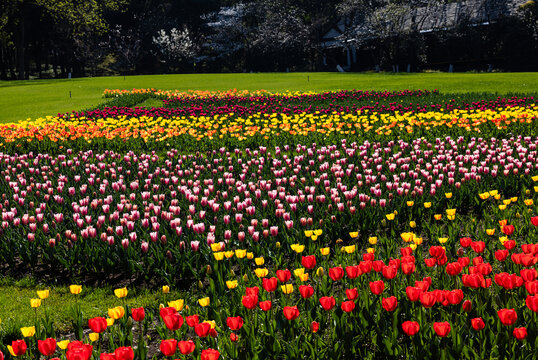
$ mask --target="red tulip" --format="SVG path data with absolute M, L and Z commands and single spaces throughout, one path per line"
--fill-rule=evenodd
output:
M 460 274 L 462 270 L 462 265 L 458 262 L 451 262 L 453 263 L 448 263 L 446 266 L 446 273 L 451 276 L 456 276 Z
M 485 328 L 485 324 L 482 318 L 480 317 L 476 318 L 471 319 L 471 324 L 474 330 L 479 331 Z
M 161 340 L 160 347 L 160 351 L 166 356 L 172 356 L 175 354 L 177 347 L 177 340 L 175 339 L 170 339 L 166 340 Z
M 502 324 L 506 326 L 510 326 L 514 324 L 516 322 L 517 318 L 517 312 L 513 309 L 502 309 L 498 310 L 498 315 L 500 320 Z
M 206 337 L 208 336 L 211 329 L 211 325 L 208 323 L 204 323 L 206 322 L 202 323 L 196 324 L 194 328 L 196 333 L 199 337 Z
M 454 305 L 459 304 L 463 299 L 464 295 L 462 290 L 460 289 L 456 289 L 448 292 L 446 297 L 449 304 Z
M 298 318 L 300 313 L 297 307 L 298 306 L 285 306 L 283 310 L 283 313 L 287 320 L 294 320 Z
M 504 249 L 510 250 L 514 248 L 516 244 L 515 240 L 508 240 L 504 242 L 503 245 L 506 248 Z
M 258 302 L 258 296 L 256 295 L 248 295 L 242 297 L 242 304 L 248 309 L 252 309 L 256 307 Z
M 437 299 L 434 293 L 432 292 L 424 292 L 420 294 L 420 301 L 422 305 L 426 308 L 430 308 L 434 306 L 436 304 L 437 300 Z
M 344 312 L 348 312 L 348 313 L 354 310 L 355 306 L 355 302 L 351 301 L 345 301 L 341 303 L 341 307 Z
M 332 309 L 336 304 L 334 297 L 330 296 L 332 297 L 321 297 L 319 300 L 320 303 L 324 310 L 328 311 Z
M 471 243 L 471 248 L 477 253 L 482 253 L 485 249 L 485 242 L 481 241 L 475 241 Z
M 530 269 L 522 269 L 520 272 L 520 274 L 523 280 L 526 282 L 535 281 L 538 276 L 538 272 L 536 269 L 532 268 Z
M 371 261 L 363 261 L 358 264 L 360 265 L 358 265 L 362 273 L 365 274 L 369 273 L 372 269 L 373 266 Z
M 370 289 L 372 293 L 376 295 L 380 295 L 383 291 L 385 286 L 383 281 L 381 280 L 377 281 L 374 281 L 369 283 Z
M 413 287 L 410 286 L 406 287 L 406 294 L 409 300 L 413 302 L 418 300 L 420 299 L 420 295 L 423 291 L 422 289 L 418 287 Z
M 505 261 L 509 254 L 509 251 L 505 249 L 503 249 L 495 251 L 495 257 L 498 261 L 502 262 Z
M 300 285 L 299 287 L 299 291 L 302 297 L 305 298 L 309 298 L 314 294 L 314 290 L 312 286 L 310 285 Z
M 388 266 L 384 266 L 382 269 L 382 274 L 385 278 L 390 280 L 391 279 L 395 278 L 395 275 L 396 277 L 398 271 L 397 267 L 390 265 Z
M 268 311 L 270 310 L 272 306 L 272 302 L 269 300 L 265 301 L 263 301 L 259 303 L 260 308 L 264 311 Z
M 312 321 L 311 326 L 310 325 L 311 330 L 313 333 L 317 333 L 319 330 L 320 324 L 318 322 L 314 321 Z
M 201 360 L 216 360 L 219 358 L 220 354 L 218 350 L 210 349 L 206 349 L 201 351 Z
M 467 247 L 471 246 L 472 240 L 471 238 L 467 237 L 462 237 L 464 238 L 460 238 L 460 244 L 463 248 L 467 248 Z
M 11 342 L 13 343 L 11 344 L 13 351 L 16 356 L 19 356 L 25 354 L 27 349 L 27 345 L 25 341 L 23 340 L 16 340 Z
M 125 347 L 120 347 L 116 349 L 114 353 L 116 360 L 133 360 L 134 358 L 134 353 L 133 349 L 129 346 Z
M 186 355 L 192 353 L 195 349 L 195 343 L 191 340 L 187 340 L 185 341 L 180 341 L 177 343 L 177 347 L 179 350 L 181 354 Z
M 426 265 L 426 266 L 431 267 L 432 267 L 436 265 L 436 259 L 434 258 L 425 258 L 424 261 Z
M 238 341 L 239 337 L 236 335 L 238 334 L 236 334 L 232 332 L 231 334 L 230 332 L 230 339 L 233 343 L 234 342 Z
M 68 344 L 66 355 L 67 360 L 89 360 L 92 355 L 93 350 L 93 346 L 88 344 L 84 344 L 80 341 L 73 341 Z
M 228 317 L 226 321 L 227 324 L 229 328 L 233 331 L 239 330 L 243 325 L 244 322 L 243 319 L 239 316 L 235 317 Z
M 538 294 L 538 281 L 531 281 L 526 283 L 525 282 L 525 287 L 528 293 L 533 295 Z
M 187 316 L 186 315 L 185 320 L 187 324 L 189 327 L 193 327 L 197 324 L 199 323 L 199 316 L 195 314 L 196 315 Z
M 107 327 L 107 322 L 105 318 L 103 317 L 96 317 L 88 320 L 88 324 L 91 330 L 96 333 L 101 333 L 105 331 Z
M 458 261 L 462 266 L 463 267 L 467 267 L 470 263 L 470 259 L 467 257 L 460 257 L 459 256 Z
M 527 329 L 524 327 L 517 327 L 519 328 L 514 328 L 513 332 L 513 336 L 517 339 L 520 340 L 524 340 L 527 336 Z
M 218 334 L 215 328 L 211 328 L 209 332 L 209 335 L 214 338 L 217 338 L 218 336 Z
M 44 340 L 38 340 L 38 349 L 40 353 L 44 356 L 51 356 L 56 350 L 56 340 L 53 338 L 48 338 Z
M 528 295 L 526 299 L 526 304 L 528 308 L 534 312 L 538 312 L 538 296 L 532 296 Z
M 531 217 L 531 222 L 533 226 L 538 226 L 538 216 L 533 216 L 535 217 Z
M 182 325 L 184 321 L 183 317 L 178 313 L 177 313 L 170 315 L 166 315 L 163 320 L 167 328 L 172 331 L 178 330 Z
M 342 267 L 338 266 L 339 267 L 334 267 L 329 269 L 329 275 L 333 281 L 337 281 L 342 279 L 344 275 L 344 271 Z
M 398 304 L 397 299 L 395 296 L 390 296 L 392 297 L 384 298 L 382 300 L 382 305 L 385 310 L 389 312 L 391 312 L 395 310 Z
M 462 305 L 463 310 L 466 312 L 470 312 L 472 309 L 472 302 L 469 300 L 465 300 Z
M 291 277 L 291 273 L 290 270 L 286 269 L 284 270 L 277 270 L 276 273 L 278 280 L 283 283 L 288 281 Z
M 311 255 L 307 256 L 303 256 L 301 262 L 304 268 L 305 267 L 307 269 L 313 269 L 316 265 L 316 259 L 315 255 Z
M 99 360 L 116 360 L 116 357 L 114 353 L 101 353 L 99 357 Z M 55 359 L 51 359 L 49 360 L 53 360 Z
M 451 327 L 449 323 L 447 322 L 434 322 L 433 327 L 434 330 L 437 335 L 441 337 L 445 337 L 450 333 L 451 329 Z
M 414 273 L 416 269 L 416 266 L 414 262 L 404 262 L 406 263 L 402 263 L 401 267 L 402 271 L 405 275 L 410 275 Z
M 358 292 L 357 288 L 352 288 L 354 289 L 346 289 L 346 296 L 348 300 L 354 300 L 358 298 Z
M 347 266 L 345 269 L 348 278 L 353 279 L 357 278 L 360 274 L 361 276 L 361 270 L 359 265 L 354 265 L 356 266 Z
M 257 287 L 247 287 L 245 293 L 246 296 L 259 296 L 259 287 L 255 286 Z
M 160 317 L 164 320 L 164 317 L 168 315 L 171 315 L 177 313 L 177 310 L 173 307 L 164 307 L 159 310 Z
M 508 236 L 512 235 L 515 229 L 514 225 L 504 225 L 502 228 L 502 232 L 506 235 Z
M 145 317 L 145 311 L 143 307 L 139 307 L 141 308 L 132 308 L 131 313 L 133 320 L 137 321 L 138 322 L 143 321 Z
M 269 278 L 263 278 L 262 281 L 262 286 L 266 292 L 272 292 L 276 290 L 278 284 L 278 280 L 276 277 L 273 277 Z
M 0 360 L 4 360 L 4 355 L 2 351 L 0 349 Z
M 408 336 L 412 336 L 418 333 L 420 326 L 418 322 L 412 321 L 404 321 L 406 322 L 402 323 L 402 329 Z

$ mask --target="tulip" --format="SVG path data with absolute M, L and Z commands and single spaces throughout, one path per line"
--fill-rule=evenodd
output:
M 285 306 L 283 310 L 283 313 L 287 320 L 294 320 L 298 318 L 300 313 L 297 307 L 298 306 Z
M 96 317 L 88 320 L 88 324 L 91 330 L 96 333 L 101 333 L 105 331 L 107 327 L 107 323 L 105 318 L 103 317 Z
M 206 349 L 201 351 L 201 360 L 216 360 L 219 358 L 220 354 L 218 350 L 210 349 Z
M 451 327 L 449 323 L 447 322 L 434 322 L 433 327 L 434 330 L 438 337 L 445 337 L 450 333 L 451 329 Z
M 209 297 L 205 297 L 203 298 L 198 300 L 199 305 L 202 307 L 206 307 L 210 305 L 210 299 Z
M 303 266 L 307 269 L 313 269 L 316 265 L 316 259 L 314 255 L 309 255 L 311 256 L 303 256 L 301 262 Z
M 475 318 L 471 319 L 471 324 L 473 328 L 475 331 L 479 331 L 485 328 L 485 324 L 482 318 L 478 317 L 480 318 Z
M 145 311 L 143 307 L 139 307 L 141 308 L 132 308 L 131 311 L 131 315 L 134 321 L 140 322 L 144 320 L 145 316 Z
M 66 355 L 67 360 L 89 360 L 92 355 L 93 347 L 92 345 L 84 344 L 79 341 L 74 341 L 68 344 Z
M 402 323 L 402 330 L 409 336 L 413 336 L 417 334 L 420 328 L 419 323 L 414 321 L 406 321 Z
M 334 297 L 330 296 L 332 297 L 321 297 L 319 300 L 320 303 L 323 309 L 327 311 L 331 310 L 336 304 Z
M 9 351 L 12 356 L 20 356 L 25 354 L 27 349 L 27 345 L 25 341 L 23 340 L 14 340 L 16 341 L 12 341 L 12 344 L 7 346 Z
M 263 301 L 259 302 L 259 306 L 261 310 L 265 311 L 269 311 L 271 309 L 272 305 L 272 304 L 271 300 L 266 300 L 268 301 Z
M 167 340 L 161 340 L 160 347 L 159 346 L 161 353 L 165 356 L 172 356 L 175 354 L 177 347 L 177 340 L 175 339 L 169 339 Z
M 80 285 L 70 285 L 69 289 L 70 289 L 71 294 L 80 294 L 80 293 L 82 290 L 82 286 Z
M 41 299 L 39 298 L 32 298 L 34 299 L 30 299 L 30 304 L 32 308 L 36 308 L 41 306 Z
M 344 312 L 348 312 L 348 313 L 354 310 L 355 306 L 355 302 L 351 301 L 345 301 L 341 303 L 341 307 Z
M 395 296 L 390 296 L 392 297 L 384 298 L 382 300 L 382 306 L 386 311 L 391 312 L 395 310 L 398 304 L 397 299 Z
M 123 318 L 124 314 L 125 316 L 125 311 L 123 307 L 121 306 L 116 306 L 118 307 L 108 309 L 108 316 L 113 319 L 116 320 Z
M 189 340 L 185 341 L 178 341 L 177 346 L 181 354 L 186 355 L 190 354 L 191 353 L 195 350 L 195 344 L 192 340 Z
M 377 281 L 369 282 L 370 289 L 372 293 L 376 295 L 380 295 L 383 292 L 384 288 L 384 282 L 381 280 Z
M 202 322 L 204 323 L 195 324 L 194 329 L 196 333 L 199 337 L 206 337 L 208 336 L 211 329 L 211 324 L 206 322 Z
M 37 294 L 39 298 L 39 299 L 43 300 L 48 298 L 49 296 L 49 290 L 39 290 L 38 289 Z
M 163 287 L 162 285 L 162 290 L 163 294 L 168 294 L 170 291 L 170 287 L 168 285 L 164 285 Z
M 514 328 L 513 332 L 513 336 L 518 340 L 524 340 L 527 336 L 527 329 L 524 327 L 517 327 L 519 328 Z
M 517 314 L 515 310 L 513 309 L 502 309 L 498 310 L 498 316 L 502 324 L 506 326 L 510 326 L 514 324 L 516 322 L 517 318 Z
M 329 269 L 329 275 L 333 281 L 337 281 L 342 279 L 344 275 L 344 271 L 342 267 L 338 266 L 339 267 L 334 267 Z
M 97 341 L 99 338 L 99 333 L 91 332 L 93 333 L 90 333 L 88 337 L 89 337 L 90 341 L 93 342 Z
M 273 292 L 276 290 L 278 283 L 278 279 L 274 277 L 270 278 L 263 278 L 262 281 L 262 286 L 266 292 Z
M 176 311 L 180 311 L 183 309 L 184 305 L 184 300 L 182 299 L 178 299 L 173 301 L 168 302 L 168 306 L 176 309 Z
M 40 353 L 44 356 L 51 356 L 56 350 L 56 340 L 53 338 L 48 338 L 44 340 L 38 340 L 38 349 Z
M 164 316 L 163 320 L 167 328 L 172 331 L 178 330 L 182 325 L 184 321 L 183 317 L 178 313 L 168 315 Z
M 236 331 L 240 329 L 243 325 L 244 322 L 243 319 L 239 316 L 235 317 L 228 317 L 226 321 L 226 322 L 228 326 L 232 331 Z
M 193 327 L 197 324 L 199 323 L 199 319 L 198 315 L 192 315 L 190 316 L 186 316 L 185 319 L 186 322 L 189 327 Z
M 32 327 L 23 327 L 20 329 L 23 336 L 26 337 L 32 337 L 34 336 L 36 331 L 35 326 L 30 326 Z

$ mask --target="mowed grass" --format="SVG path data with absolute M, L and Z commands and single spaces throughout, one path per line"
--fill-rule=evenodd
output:
M 376 90 L 435 89 L 445 93 L 487 92 L 500 94 L 534 92 L 538 89 L 538 73 L 410 73 L 379 73 L 243 73 L 241 74 L 188 74 L 89 78 L 47 80 L 13 81 L 0 81 L 0 122 L 12 122 L 90 108 L 103 102 L 102 94 L 105 89 L 121 89 L 144 88 L 191 90 L 224 90 L 235 89 L 242 90 L 295 91 L 324 91 L 344 89 Z
M 53 320 L 58 339 L 72 331 L 72 319 L 71 310 L 77 301 L 81 306 L 85 322 L 89 318 L 100 316 L 107 316 L 108 309 L 116 306 L 123 305 L 123 301 L 115 297 L 113 287 L 84 287 L 80 295 L 74 295 L 69 292 L 68 286 L 49 287 L 35 284 L 33 280 L 24 279 L 17 281 L 1 281 L 0 290 L 0 344 L 13 340 L 22 338 L 20 327 L 34 326 L 36 317 L 36 310 L 30 306 L 30 299 L 38 298 L 36 290 L 50 289 L 50 297 L 43 301 L 41 307 L 37 308 L 37 318 L 43 318 L 45 309 L 49 310 Z M 160 291 L 139 288 L 135 289 L 128 288 L 129 292 L 124 301 L 132 308 L 137 306 L 156 310 L 161 302 L 162 303 L 182 298 L 186 295 L 172 289 L 166 296 Z

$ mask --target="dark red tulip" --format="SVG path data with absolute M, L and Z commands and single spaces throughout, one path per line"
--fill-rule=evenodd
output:
M 472 302 L 469 300 L 465 300 L 462 305 L 462 307 L 465 312 L 469 312 L 472 311 Z

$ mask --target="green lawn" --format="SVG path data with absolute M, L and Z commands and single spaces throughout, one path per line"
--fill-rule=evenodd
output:
M 58 80 L 0 81 L 0 122 L 10 122 L 88 108 L 103 102 L 101 95 L 105 88 L 117 88 L 126 89 L 139 88 L 211 90 L 245 89 L 250 90 L 263 89 L 273 91 L 296 90 L 311 90 L 316 91 L 346 89 L 382 90 L 417 89 L 437 89 L 443 92 L 491 92 L 503 94 L 514 92 L 535 92 L 538 88 L 538 73 L 482 73 L 478 74 L 464 73 L 437 73 L 401 74 L 381 73 L 255 73 L 251 74 L 191 74 L 115 77 L 66 79 Z

